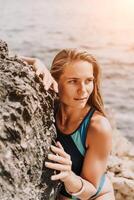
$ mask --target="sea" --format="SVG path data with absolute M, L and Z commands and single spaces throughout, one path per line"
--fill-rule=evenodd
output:
M 0 39 L 4 40 L 8 43 L 11 55 L 20 55 L 40 58 L 49 69 L 53 58 L 57 52 L 64 48 L 80 48 L 85 50 L 97 57 L 102 69 L 102 91 L 105 104 L 116 124 L 117 129 L 125 136 L 134 143 L 134 0 L 40 0 L 36 1 L 32 0 L 0 0 Z

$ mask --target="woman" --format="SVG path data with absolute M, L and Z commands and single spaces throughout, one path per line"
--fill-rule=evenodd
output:
M 75 49 L 64 49 L 56 55 L 53 61 L 50 73 L 38 59 L 26 58 L 23 57 L 24 60 L 33 65 L 38 75 L 42 74 L 45 87 L 48 89 L 51 85 L 58 93 L 59 100 L 55 105 L 55 123 L 57 131 L 57 142 L 56 146 L 50 146 L 54 154 L 49 154 L 47 158 L 51 161 L 45 163 L 46 167 L 56 170 L 59 172 L 51 177 L 52 180 L 61 180 L 63 183 L 60 193 L 57 198 L 58 200 L 81 199 L 85 200 L 89 199 L 104 200 L 114 200 L 114 194 L 112 185 L 109 179 L 105 173 L 106 170 L 107 160 L 112 148 L 112 130 L 104 111 L 103 102 L 100 92 L 100 70 L 99 65 L 94 57 L 86 52 Z

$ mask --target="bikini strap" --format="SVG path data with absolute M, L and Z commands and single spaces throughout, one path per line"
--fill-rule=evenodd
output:
M 89 112 L 86 118 L 85 118 L 83 123 L 82 124 L 81 129 L 80 127 L 81 131 L 80 129 L 82 143 L 84 148 L 86 149 L 85 142 L 86 142 L 87 132 L 88 127 L 90 123 L 92 117 L 96 109 L 93 107 L 92 107 Z

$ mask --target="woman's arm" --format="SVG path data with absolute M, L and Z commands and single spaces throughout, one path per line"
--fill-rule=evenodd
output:
M 100 183 L 100 181 L 103 175 L 106 171 L 108 156 L 110 155 L 112 148 L 112 130 L 109 122 L 107 119 L 96 112 L 92 118 L 90 124 L 88 128 L 88 131 L 86 141 L 87 150 L 84 161 L 81 174 L 81 177 L 86 180 L 91 184 L 97 189 Z
M 51 90 L 52 89 L 56 92 L 58 93 L 58 87 L 57 83 L 51 75 L 50 71 L 47 68 L 44 64 L 40 59 L 34 58 L 29 57 L 19 56 L 20 60 L 21 58 L 22 60 L 30 65 L 32 65 L 34 70 L 35 70 L 37 76 L 40 76 L 41 75 L 45 89 L 48 90 L 51 86 Z

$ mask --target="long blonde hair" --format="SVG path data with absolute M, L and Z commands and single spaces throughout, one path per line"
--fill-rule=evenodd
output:
M 63 49 L 56 55 L 52 63 L 51 70 L 50 69 L 51 74 L 56 81 L 58 82 L 59 79 L 62 74 L 63 74 L 65 67 L 75 61 L 80 61 L 80 60 L 89 62 L 93 67 L 93 72 L 94 78 L 93 82 L 94 86 L 93 91 L 90 96 L 88 100 L 88 104 L 91 106 L 92 106 L 98 110 L 101 114 L 105 116 L 104 106 L 102 96 L 100 90 L 100 73 L 101 73 L 99 64 L 98 63 L 94 57 L 92 55 L 85 51 L 82 51 L 78 49 Z

